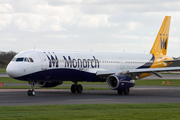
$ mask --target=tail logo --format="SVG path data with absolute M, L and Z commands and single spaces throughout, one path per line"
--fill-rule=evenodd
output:
M 160 36 L 161 44 L 161 49 L 164 49 L 162 48 L 166 49 L 167 43 L 167 37 L 166 38 L 166 40 L 163 36 L 163 40 L 162 41 L 162 36 L 161 38 Z M 164 37 L 165 35 L 164 33 L 163 35 Z M 166 33 L 166 36 L 168 35 Z M 160 35 L 161 36 L 161 33 Z

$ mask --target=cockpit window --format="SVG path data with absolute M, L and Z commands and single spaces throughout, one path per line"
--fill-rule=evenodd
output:
M 24 58 L 25 63 L 26 62 L 29 62 L 28 58 Z
M 32 58 L 29 58 L 30 62 L 34 62 Z
M 15 56 L 12 60 L 13 62 L 17 60 L 16 59 Z
M 20 62 L 24 62 L 22 61 L 27 62 L 34 62 L 32 58 L 26 58 L 20 57 L 22 58 L 13 58 L 12 61 Z
M 16 61 L 19 62 L 23 61 L 25 59 L 23 58 L 17 58 Z

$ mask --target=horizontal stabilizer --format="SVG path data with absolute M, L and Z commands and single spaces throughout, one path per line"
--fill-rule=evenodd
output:
M 171 62 L 180 62 L 180 60 L 165 60 L 164 62 L 166 63 Z

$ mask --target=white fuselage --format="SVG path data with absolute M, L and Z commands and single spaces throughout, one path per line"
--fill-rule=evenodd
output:
M 52 50 L 28 50 L 20 53 L 15 56 L 14 58 L 9 64 L 7 68 L 7 72 L 11 77 L 22 80 L 38 80 L 36 79 L 35 78 L 37 74 L 39 80 L 47 79 L 65 80 L 69 80 L 77 77 L 79 78 L 76 79 L 85 79 L 81 81 L 91 81 L 90 78 L 91 76 L 87 79 L 82 75 L 84 77 L 80 77 L 82 72 L 83 73 L 90 74 L 94 74 L 94 75 L 98 72 L 96 71 L 118 70 L 124 70 L 135 69 L 140 67 L 149 68 L 151 63 L 155 62 L 152 60 L 153 56 L 152 54 L 136 53 L 131 53 L 109 52 L 105 52 L 83 51 L 72 51 Z M 72 76 L 67 79 L 66 78 L 62 76 Z M 43 74 L 42 77 L 41 76 L 40 78 L 41 74 Z M 146 64 L 149 63 L 149 65 Z

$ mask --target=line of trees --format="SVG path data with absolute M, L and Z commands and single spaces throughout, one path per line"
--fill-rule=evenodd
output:
M 6 68 L 6 67 L 8 64 L 17 53 L 13 51 L 8 51 L 10 52 L 0 52 L 0 68 Z

